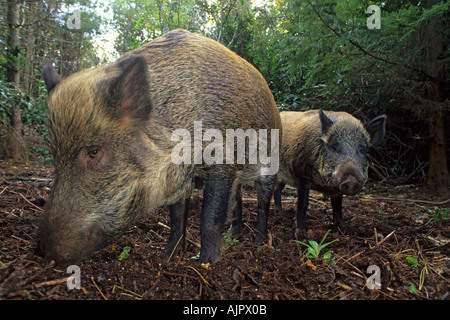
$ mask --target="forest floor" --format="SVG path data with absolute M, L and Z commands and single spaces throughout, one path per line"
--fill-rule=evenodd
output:
M 330 231 L 323 243 L 332 242 L 320 252 L 320 257 L 316 259 L 305 256 L 306 247 L 294 241 L 295 189 L 285 189 L 283 196 L 283 213 L 275 213 L 272 205 L 269 223 L 270 241 L 264 245 L 256 243 L 256 195 L 252 188 L 244 188 L 243 212 L 244 230 L 240 238 L 233 238 L 225 233 L 221 260 L 215 264 L 201 264 L 193 258 L 198 255 L 200 244 L 199 219 L 202 199 L 201 192 L 197 190 L 192 201 L 188 220 L 186 248 L 182 255 L 169 260 L 163 251 L 169 236 L 168 208 L 163 207 L 139 222 L 115 242 L 80 262 L 81 289 L 68 290 L 66 269 L 33 254 L 38 221 L 51 188 L 53 168 L 40 166 L 12 166 L 0 161 L 0 300 L 21 299 L 88 299 L 131 300 L 151 299 L 168 300 L 177 299 L 272 300 L 317 299 L 378 300 L 449 299 L 450 259 L 450 219 L 446 215 L 450 202 L 435 197 L 415 185 L 397 186 L 369 183 L 360 195 L 344 198 L 344 214 L 348 227 L 343 230 L 337 229 L 332 223 L 331 204 L 318 193 L 312 192 L 307 220 L 308 230 L 303 242 L 313 241 L 320 242 L 329 229 Z M 369 266 L 379 266 L 381 289 L 368 289 L 367 278 L 374 278 L 368 270 Z M 323 253 L 332 250 L 328 261 L 323 260 Z M 129 248 L 128 254 L 119 258 Z

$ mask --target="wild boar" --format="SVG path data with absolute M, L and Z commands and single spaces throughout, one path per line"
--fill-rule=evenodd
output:
M 380 146 L 384 140 L 386 115 L 379 115 L 364 125 L 358 120 L 346 112 L 336 112 L 317 110 L 312 110 L 304 112 L 280 112 L 283 127 L 282 144 L 280 151 L 280 169 L 278 173 L 278 181 L 274 192 L 275 206 L 277 210 L 281 212 L 281 192 L 286 184 L 296 187 L 298 197 L 296 219 L 297 232 L 304 230 L 306 226 L 306 214 L 310 189 L 321 191 L 331 198 L 334 223 L 340 226 L 346 226 L 342 214 L 342 205 L 343 195 L 354 195 L 361 191 L 367 179 L 369 161 L 367 155 L 370 148 Z
M 262 187 L 267 195 L 272 193 L 275 182 L 274 173 L 263 172 L 271 166 L 267 161 L 245 162 L 218 161 L 219 148 L 230 146 L 218 137 L 230 130 L 266 130 L 276 134 L 281 128 L 279 113 L 272 94 L 261 74 L 246 61 L 214 40 L 178 28 L 130 52 L 111 64 L 79 72 L 61 80 L 52 66 L 46 67 L 42 73 L 49 93 L 47 120 L 51 142 L 54 150 L 55 178 L 52 193 L 45 206 L 37 236 L 37 252 L 60 263 L 78 261 L 97 249 L 113 241 L 143 216 L 164 205 L 170 205 L 171 233 L 166 251 L 172 254 L 184 244 L 186 203 L 192 194 L 194 181 L 200 179 L 204 186 L 201 220 L 201 242 L 200 261 L 218 262 L 223 231 L 234 207 L 237 185 L 251 181 Z M 276 147 L 279 143 L 277 134 L 268 135 L 267 144 Z M 236 155 L 238 144 L 232 144 L 225 154 Z M 180 163 L 173 161 L 183 152 L 189 152 L 181 157 L 184 161 Z M 205 161 L 206 150 L 216 161 Z M 248 143 L 244 159 L 249 157 Z

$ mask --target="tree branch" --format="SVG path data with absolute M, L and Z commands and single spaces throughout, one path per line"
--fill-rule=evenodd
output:
M 369 52 L 365 49 L 359 44 L 356 41 L 349 39 L 350 44 L 351 44 L 357 48 L 366 55 L 367 55 L 375 59 L 389 64 L 396 65 L 400 66 L 412 71 L 425 77 L 426 78 L 424 79 L 429 81 L 433 79 L 433 77 L 421 70 L 404 64 L 396 61 L 392 61 L 375 55 Z M 309 0 L 307 0 L 308 4 L 310 5 L 314 12 L 325 26 L 334 33 L 337 37 L 342 38 L 342 35 L 334 28 L 328 25 L 324 20 L 321 15 L 314 6 Z

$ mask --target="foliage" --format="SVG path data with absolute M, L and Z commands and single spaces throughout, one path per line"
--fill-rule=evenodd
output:
M 416 268 L 420 268 L 423 267 L 418 261 L 416 258 L 408 256 L 407 258 L 406 256 L 406 261 L 411 265 Z
M 317 241 L 309 240 L 309 244 L 296 240 L 292 240 L 292 241 L 303 245 L 306 246 L 306 250 L 304 254 L 305 257 L 315 259 L 319 259 L 321 256 L 321 251 L 326 247 L 332 243 L 338 241 L 339 241 L 339 239 L 335 239 L 329 242 L 325 243 L 323 243 L 325 240 L 330 230 L 328 230 L 322 239 L 320 243 L 315 242 Z M 333 251 L 330 250 L 322 254 L 322 258 L 328 263 L 331 259 L 331 255 Z
M 140 0 L 136 1 L 122 0 L 113 1 L 112 8 L 114 16 L 112 23 L 119 32 L 116 42 L 116 49 L 119 53 L 123 53 L 138 47 L 144 43 L 169 31 L 178 28 L 188 29 L 192 31 L 201 32 L 201 28 L 206 22 L 205 2 L 198 0 L 176 0 L 172 1 L 150 0 Z
M 439 221 L 444 219 L 448 219 L 450 214 L 450 210 L 449 208 L 445 208 L 444 211 L 444 213 L 442 213 L 441 209 L 437 208 L 434 210 L 429 209 L 427 210 L 430 215 L 429 214 L 428 218 L 437 220 Z
M 6 79 L 7 68 L 14 64 L 20 69 L 21 91 L 15 91 L 1 82 L 1 95 L 0 117 L 6 124 L 10 103 L 14 102 L 20 105 L 24 122 L 43 125 L 45 93 L 40 76 L 43 64 L 54 63 L 57 70 L 65 77 L 77 71 L 110 61 L 111 57 L 97 50 L 100 42 L 113 44 L 118 56 L 176 28 L 182 28 L 208 36 L 219 41 L 256 66 L 267 80 L 280 110 L 306 110 L 315 108 L 348 111 L 364 121 L 382 113 L 389 114 L 387 148 L 374 155 L 374 175 L 381 179 L 392 177 L 408 179 L 424 173 L 429 163 L 426 138 L 430 131 L 426 121 L 434 109 L 445 114 L 450 108 L 448 97 L 439 102 L 429 100 L 428 94 L 434 85 L 427 57 L 432 40 L 440 36 L 445 49 L 437 60 L 444 65 L 444 79 L 448 78 L 448 28 L 440 30 L 430 29 L 430 21 L 441 19 L 448 24 L 450 2 L 441 0 L 389 0 L 381 2 L 369 0 L 268 0 L 264 1 L 246 0 L 100 0 L 64 1 L 58 0 L 42 1 L 24 1 L 21 17 L 23 21 L 20 29 L 21 39 L 18 58 L 12 58 L 5 45 L 8 31 L 6 2 L 0 2 L 0 79 Z M 369 15 L 365 12 L 369 5 L 378 5 L 381 9 L 381 29 L 368 29 L 366 22 Z M 67 20 L 76 9 L 81 11 L 80 29 L 67 28 Z M 115 39 L 99 38 L 114 29 Z M 448 81 L 444 81 L 444 91 L 448 92 Z
M 221 251 L 223 252 L 228 248 L 238 243 L 239 241 L 239 240 L 233 237 L 232 232 L 230 227 L 227 231 L 222 233 L 223 239 L 224 239 L 223 244 L 221 247 Z
M 124 247 L 122 252 L 121 253 L 118 259 L 120 261 L 125 260 L 129 256 L 131 249 L 131 247 L 127 246 L 125 247 Z
M 26 93 L 13 85 L 9 84 L 4 80 L 0 80 L 0 121 L 6 124 L 9 124 L 9 107 L 14 104 L 19 106 L 21 111 L 22 122 L 30 127 L 34 128 L 37 132 L 45 137 L 47 136 L 47 129 L 45 125 L 46 109 L 46 97 L 44 85 L 42 81 L 36 83 L 37 91 L 42 92 L 36 98 Z

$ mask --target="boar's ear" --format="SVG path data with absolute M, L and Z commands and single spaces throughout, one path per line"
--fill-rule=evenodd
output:
M 385 133 L 385 129 L 386 115 L 381 115 L 376 117 L 364 125 L 366 129 L 370 136 L 370 144 L 374 147 L 378 147 L 382 145 Z
M 53 66 L 54 65 L 48 65 L 44 67 L 42 72 L 44 80 L 48 93 L 50 93 L 54 88 L 61 80 L 61 78 Z
M 333 124 L 332 120 L 328 118 L 322 110 L 323 109 L 319 109 L 319 115 L 321 123 L 322 133 L 323 134 L 325 134 L 330 126 Z
M 109 85 L 109 100 L 113 105 L 117 109 L 113 111 L 120 119 L 123 124 L 134 125 L 136 120 L 147 120 L 151 109 L 151 105 L 149 87 L 147 76 L 147 64 L 145 58 L 141 56 L 131 56 L 119 60 L 116 65 L 119 70 L 119 74 Z

